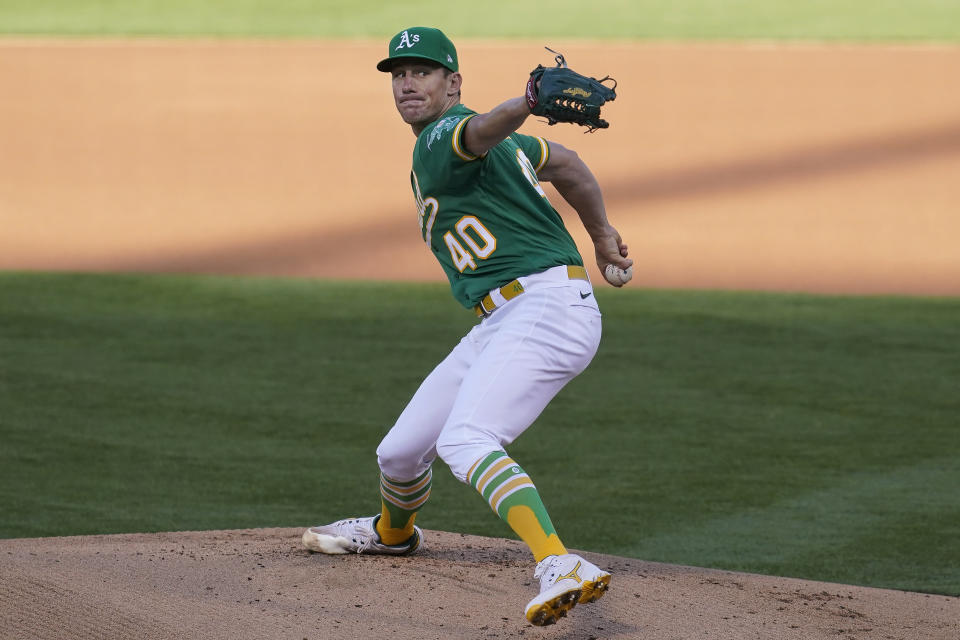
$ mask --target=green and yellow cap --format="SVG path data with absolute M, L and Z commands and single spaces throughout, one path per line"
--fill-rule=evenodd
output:
M 419 58 L 433 61 L 452 71 L 458 71 L 458 62 L 456 49 L 452 42 L 440 29 L 425 27 L 411 27 L 395 35 L 391 40 L 388 47 L 388 57 L 377 63 L 377 70 L 389 73 L 395 60 L 407 58 Z

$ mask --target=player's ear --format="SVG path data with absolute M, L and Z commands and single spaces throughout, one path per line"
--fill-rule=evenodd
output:
M 458 72 L 452 72 L 447 79 L 448 82 L 447 95 L 455 95 L 460 93 L 462 82 L 462 75 Z

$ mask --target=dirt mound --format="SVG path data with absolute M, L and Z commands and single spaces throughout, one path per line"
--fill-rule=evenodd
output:
M 427 530 L 427 548 L 415 557 L 327 556 L 310 553 L 300 546 L 300 528 L 0 540 L 0 635 L 6 640 L 43 638 L 153 640 L 179 638 L 357 640 L 388 636 L 401 640 L 464 640 L 501 638 L 608 639 L 770 638 L 783 639 L 953 639 L 960 636 L 960 599 L 955 598 L 674 566 L 588 552 L 584 556 L 614 573 L 610 593 L 599 602 L 575 608 L 569 617 L 552 627 L 537 628 L 527 625 L 521 609 L 536 592 L 529 553 L 520 542 Z

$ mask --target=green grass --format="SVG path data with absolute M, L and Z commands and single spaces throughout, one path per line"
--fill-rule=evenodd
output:
M 568 546 L 652 560 L 956 595 L 960 594 L 960 438 L 960 299 L 841 298 L 759 293 L 598 291 L 605 316 L 605 339 L 592 366 L 566 388 L 510 451 L 535 479 Z M 0 273 L 0 537 L 23 537 L 120 532 L 308 525 L 378 509 L 375 447 L 418 384 L 474 321 L 441 286 L 204 277 Z M 440 463 L 433 496 L 419 520 L 427 528 L 512 537 L 475 492 L 455 481 Z
M 571 0 L 555 0 L 547 12 L 542 4 L 494 0 L 473 7 L 433 0 L 411 0 L 401 3 L 384 3 L 378 0 L 208 0 L 6 0 L 0 4 L 0 34 L 82 35 L 243 36 L 387 38 L 406 26 L 425 24 L 442 27 L 453 37 L 549 37 L 617 39 L 770 39 L 848 41 L 933 41 L 956 42 L 960 39 L 960 4 L 955 0 L 642 0 L 598 0 L 588 3 Z

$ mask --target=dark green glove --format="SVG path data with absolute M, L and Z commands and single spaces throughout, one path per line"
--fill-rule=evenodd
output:
M 607 102 L 612 101 L 616 98 L 616 81 L 608 76 L 599 81 L 594 78 L 584 76 L 568 68 L 562 54 L 556 54 L 557 67 L 546 68 L 539 64 L 531 73 L 527 85 L 525 96 L 532 114 L 546 117 L 549 124 L 553 125 L 559 122 L 576 124 L 587 127 L 589 131 L 608 127 L 609 123 L 600 118 L 601 107 Z M 613 88 L 601 83 L 608 80 L 613 80 Z

